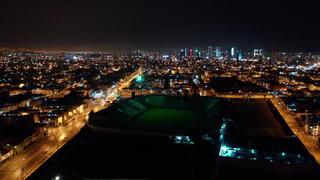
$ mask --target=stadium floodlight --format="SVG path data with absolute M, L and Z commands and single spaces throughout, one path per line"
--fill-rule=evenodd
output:
M 220 149 L 219 156 L 224 157 L 234 157 L 234 154 L 236 150 L 233 150 L 235 149 L 229 147 L 225 145 L 221 145 Z
M 223 145 L 222 145 L 220 149 L 223 153 L 224 152 L 228 151 L 229 148 L 227 146 Z

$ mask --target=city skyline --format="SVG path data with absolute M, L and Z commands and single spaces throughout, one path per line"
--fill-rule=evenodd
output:
M 76 180 L 85 177 L 117 178 L 124 177 L 151 177 L 163 179 L 174 176 L 178 179 L 210 179 L 227 179 L 234 174 L 246 171 L 240 178 L 253 179 L 261 178 L 261 173 L 254 171 L 258 166 L 268 179 L 273 178 L 292 179 L 293 175 L 299 179 L 307 179 L 319 177 L 320 147 L 320 80 L 319 76 L 320 56 L 312 53 L 266 53 L 261 49 L 256 49 L 249 54 L 234 48 L 225 49 L 220 47 L 210 46 L 203 52 L 198 49 L 185 48 L 176 55 L 138 51 L 126 54 L 91 52 L 6 51 L 0 52 L 0 179 L 66 179 L 76 176 Z M 147 165 L 143 168 L 131 164 L 140 163 Z M 106 166 L 100 166 L 107 161 L 109 171 L 105 173 Z M 199 163 L 194 163 L 195 158 L 202 158 Z M 240 164 L 236 167 L 230 166 L 235 162 Z M 288 172 L 277 171 L 287 168 Z M 221 166 L 222 162 L 227 162 L 226 166 Z M 211 168 L 201 168 L 203 164 Z M 114 165 L 120 163 L 121 167 Z

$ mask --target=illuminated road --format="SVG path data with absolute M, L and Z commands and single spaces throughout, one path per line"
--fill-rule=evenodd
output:
M 11 159 L 5 162 L 0 165 L 0 180 L 8 180 L 25 179 L 29 176 L 36 170 L 48 159 L 56 152 L 66 143 L 74 137 L 81 129 L 84 125 L 89 113 L 94 110 L 95 112 L 103 109 L 109 105 L 116 99 L 117 92 L 130 85 L 131 81 L 137 76 L 143 72 L 140 68 L 139 70 L 129 76 L 124 82 L 120 83 L 110 91 L 105 100 L 101 101 L 96 100 L 91 102 L 87 104 L 88 108 L 83 111 L 85 112 L 78 114 L 71 118 L 72 120 L 67 124 L 51 130 L 49 135 L 38 140 L 32 145 L 22 152 Z
M 17 179 L 24 179 L 29 176 L 44 162 L 59 149 L 67 142 L 75 136 L 80 130 L 84 124 L 85 118 L 88 112 L 77 115 L 73 118 L 77 121 L 73 121 L 66 125 L 52 130 L 48 137 L 44 137 L 40 139 L 34 144 L 27 148 L 24 152 L 17 155 L 10 160 L 7 161 L 0 166 L 0 179 L 6 180 Z
M 288 111 L 285 105 L 281 102 L 279 98 L 274 98 L 270 100 L 276 108 L 284 119 L 288 125 L 294 133 L 301 141 L 309 152 L 309 153 L 313 155 L 319 164 L 320 164 L 320 148 L 317 143 L 315 139 L 311 136 L 304 133 L 304 128 L 299 126 L 293 115 Z
M 274 97 L 273 95 L 267 94 L 255 94 L 245 95 L 229 94 L 216 94 L 215 97 L 225 98 L 232 99 L 239 99 L 243 98 L 256 99 L 269 99 Z

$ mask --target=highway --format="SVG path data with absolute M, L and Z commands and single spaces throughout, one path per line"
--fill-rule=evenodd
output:
M 319 165 L 320 163 L 320 148 L 317 143 L 316 138 L 315 140 L 312 136 L 308 135 L 304 132 L 304 128 L 299 126 L 293 115 L 288 111 L 284 103 L 278 98 L 274 98 L 270 100 L 284 119 L 288 125 L 294 133 L 301 141 L 309 152 L 311 154 L 314 156 L 318 163 Z
M 91 111 L 99 111 L 105 108 L 113 102 L 116 98 L 117 92 L 130 85 L 131 81 L 137 76 L 142 73 L 142 69 L 140 69 L 128 76 L 123 82 L 119 82 L 117 86 L 108 91 L 109 92 L 106 98 L 102 101 L 94 100 L 87 104 L 88 108 L 85 109 L 83 113 L 74 116 L 70 118 L 70 122 L 62 126 L 56 128 L 52 128 L 48 136 L 43 137 L 39 139 L 22 152 L 10 159 L 1 164 L 0 165 L 0 180 L 16 180 L 25 179 L 31 175 L 35 171 L 48 159 L 77 134 L 85 124 L 86 119 Z

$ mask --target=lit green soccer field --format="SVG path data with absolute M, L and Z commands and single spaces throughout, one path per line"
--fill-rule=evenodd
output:
M 163 130 L 173 132 L 182 130 L 185 131 L 189 131 L 196 130 L 197 127 L 198 129 L 199 121 L 202 121 L 202 116 L 200 112 L 189 110 L 178 109 L 160 108 L 151 108 L 147 110 L 144 113 L 139 116 L 135 118 L 135 122 L 130 125 L 133 127 L 138 129 L 142 129 Z
M 175 134 L 195 134 L 208 132 L 214 130 L 217 126 L 221 112 L 221 100 L 219 99 L 207 97 L 180 97 L 156 95 L 149 95 L 147 96 L 138 96 L 112 106 L 101 112 L 96 114 L 97 118 L 93 118 L 93 123 L 95 123 L 108 128 L 148 132 L 166 133 Z

